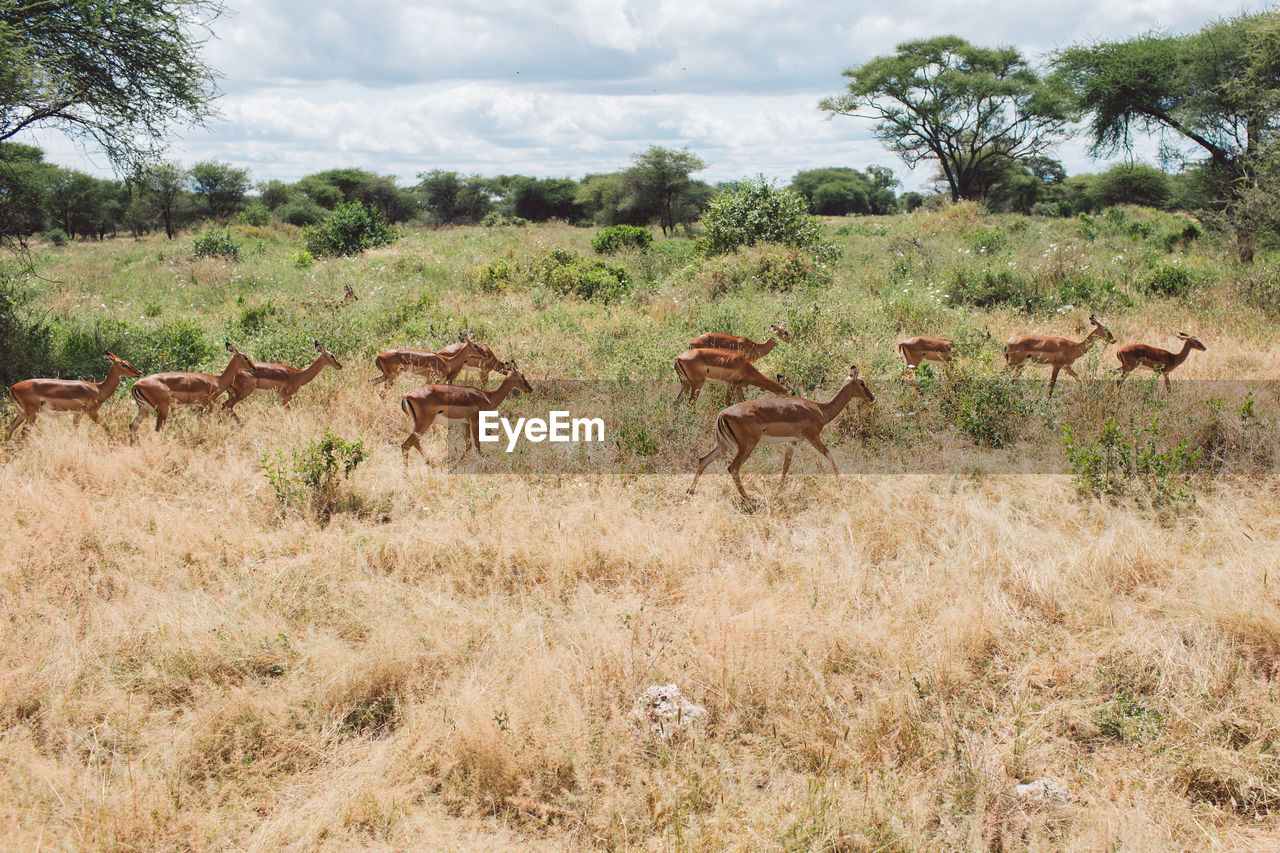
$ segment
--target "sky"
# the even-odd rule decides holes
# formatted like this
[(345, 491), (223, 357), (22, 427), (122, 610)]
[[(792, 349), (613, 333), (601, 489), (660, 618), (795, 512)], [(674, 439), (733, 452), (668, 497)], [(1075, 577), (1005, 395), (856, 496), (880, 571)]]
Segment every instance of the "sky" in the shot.
[[(250, 169), (252, 180), (291, 180), (329, 168), (355, 166), (416, 184), (416, 174), (438, 168), (467, 174), (575, 177), (625, 168), (633, 155), (653, 145), (689, 149), (709, 164), (697, 177), (713, 182), (761, 174), (785, 183), (799, 170), (832, 166), (888, 165), (910, 190), (929, 187), (933, 169), (924, 166), (911, 173), (873, 137), (871, 120), (827, 116), (816, 108), (820, 98), (843, 92), (842, 70), (888, 52), (904, 40), (952, 33), (982, 46), (1013, 45), (1037, 63), (1056, 49), (1085, 41), (1121, 39), (1154, 29), (1193, 32), (1217, 17), (1264, 8), (1256, 2), (1231, 7), (1218, 0), (1058, 0), (1054, 4), (1011, 0), (903, 0), (879, 4), (817, 0), (438, 0), (227, 0), (228, 13), (216, 21), (204, 57), (221, 74), (219, 116), (205, 128), (188, 129), (171, 139), (171, 157), (185, 165), (210, 158)], [(101, 175), (112, 172), (106, 158), (47, 130), (25, 139), (41, 146), (53, 162)], [(1069, 174), (1099, 170), (1081, 141), (1069, 141), (1056, 151)], [(1150, 159), (1154, 144), (1138, 152)]]

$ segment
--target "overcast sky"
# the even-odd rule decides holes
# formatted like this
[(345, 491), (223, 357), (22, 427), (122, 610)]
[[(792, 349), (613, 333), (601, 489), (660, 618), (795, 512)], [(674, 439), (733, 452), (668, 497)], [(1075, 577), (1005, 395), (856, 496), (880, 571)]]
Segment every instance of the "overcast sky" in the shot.
[[(632, 155), (652, 145), (689, 148), (710, 164), (698, 177), (714, 182), (761, 173), (784, 182), (801, 169), (829, 166), (889, 165), (910, 189), (927, 185), (931, 169), (911, 174), (871, 136), (872, 122), (820, 113), (817, 100), (842, 91), (842, 69), (890, 51), (902, 40), (952, 33), (984, 46), (1012, 44), (1034, 59), (1075, 42), (1128, 37), (1154, 28), (1186, 33), (1221, 15), (1263, 8), (1262, 2), (1230, 6), (1218, 0), (960, 0), (904, 0), (877, 4), (823, 0), (475, 0), (388, 2), (355, 0), (228, 0), (229, 14), (215, 23), (216, 38), (206, 45), (206, 58), (221, 74), (220, 119), (173, 139), (173, 158), (185, 164), (212, 158), (250, 168), (254, 180), (297, 178), (329, 167), (357, 166), (415, 183), (417, 173), (437, 168), (468, 173), (579, 177), (624, 168)], [(56, 163), (109, 175), (106, 158), (81, 151), (47, 130), (34, 138)], [(1069, 143), (1058, 152), (1069, 173), (1097, 170), (1080, 145)]]

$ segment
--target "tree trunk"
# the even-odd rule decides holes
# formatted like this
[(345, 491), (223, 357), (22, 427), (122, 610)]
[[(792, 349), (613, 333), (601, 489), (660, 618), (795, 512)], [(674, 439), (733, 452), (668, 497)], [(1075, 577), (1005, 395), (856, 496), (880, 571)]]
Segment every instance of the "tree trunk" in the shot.
[(1241, 264), (1250, 266), (1253, 262), (1255, 247), (1255, 236), (1253, 230), (1245, 226), (1237, 226), (1236, 230), (1238, 257)]

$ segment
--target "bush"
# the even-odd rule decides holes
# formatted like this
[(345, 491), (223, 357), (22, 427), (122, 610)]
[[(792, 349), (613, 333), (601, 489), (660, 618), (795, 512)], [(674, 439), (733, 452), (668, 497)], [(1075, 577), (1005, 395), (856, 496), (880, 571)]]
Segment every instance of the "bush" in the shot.
[(1180, 248), (1187, 248), (1202, 236), (1202, 231), (1196, 223), (1189, 222), (1180, 230), (1167, 233), (1164, 239), (1165, 251), (1172, 252)]
[(995, 448), (1005, 447), (1013, 443), (1030, 413), (1030, 408), (1021, 396), (1015, 383), (1009, 377), (997, 375), (970, 375), (962, 369), (956, 372), (941, 405), (942, 414), (962, 433), (970, 437), (977, 445)]
[(699, 250), (705, 255), (727, 254), (745, 246), (754, 246), (760, 243), (775, 243), (808, 252), (820, 263), (832, 263), (840, 257), (840, 249), (825, 239), (820, 221), (809, 214), (805, 198), (791, 189), (780, 189), (762, 177), (744, 182), (714, 198), (701, 218), (705, 233), (698, 241)]
[(575, 295), (583, 299), (614, 300), (625, 294), (631, 286), (625, 269), (596, 260), (589, 261), (566, 249), (557, 248), (552, 250), (544, 257), (537, 273), (537, 279), (549, 289), (561, 295)]
[(237, 214), (236, 219), (240, 223), (257, 227), (261, 227), (269, 225), (271, 220), (271, 211), (264, 205), (260, 203), (253, 203)]
[(316, 257), (358, 255), (366, 250), (390, 244), (400, 237), (399, 232), (389, 226), (377, 211), (358, 202), (338, 204), (322, 223), (309, 229), (306, 236), (306, 248)]
[(966, 244), (975, 255), (995, 255), (1009, 246), (1009, 237), (999, 228), (986, 229), (980, 228), (966, 235)]
[[(0, 272), (0, 385), (7, 387), (18, 381), (45, 373), (52, 359), (51, 329), (47, 323), (29, 312), (27, 295)], [(101, 349), (97, 355), (101, 359)]]
[(1149, 427), (1134, 422), (1122, 428), (1116, 419), (1108, 418), (1097, 435), (1085, 441), (1077, 439), (1069, 427), (1063, 427), (1063, 439), (1069, 464), (1081, 491), (1096, 496), (1133, 494), (1144, 495), (1156, 501), (1187, 500), (1191, 497), (1190, 482), (1201, 450), (1191, 449), (1187, 439), (1166, 450), (1159, 449), (1164, 430), (1156, 418)]
[(260, 464), (282, 506), (306, 507), (320, 522), (327, 522), (340, 503), (340, 484), (370, 455), (361, 440), (348, 441), (336, 435), (326, 427), (322, 435), (302, 450), (292, 453), (291, 463), (287, 463), (282, 452), (278, 450), (264, 454)]
[(482, 220), (481, 223), (484, 227), (501, 227), (506, 226), (519, 227), (523, 227), (527, 225), (527, 220), (518, 216), (508, 216), (496, 211), (488, 213)]
[(282, 222), (292, 225), (304, 227), (314, 225), (322, 221), (326, 215), (326, 210), (309, 197), (282, 205), (274, 210), (276, 215)]
[(315, 263), (315, 258), (307, 249), (302, 249), (290, 256), (294, 266), (299, 269), (305, 270), (313, 267)]
[(593, 238), (592, 245), (594, 250), (600, 254), (612, 254), (626, 248), (634, 248), (642, 251), (648, 249), (654, 239), (651, 232), (644, 228), (627, 225), (616, 225), (602, 231)]
[(66, 245), (69, 240), (68, 234), (62, 228), (54, 228), (45, 232), (45, 237), (49, 240), (52, 245), (59, 247)]
[(979, 269), (961, 267), (955, 270), (950, 281), (946, 286), (945, 291), (948, 302), (953, 305), (968, 305), (981, 308), (1010, 307), (1030, 312), (1042, 308), (1042, 300), (1031, 283), (1013, 269), (984, 267)]
[(237, 262), (240, 258), (240, 246), (228, 229), (210, 223), (200, 235), (196, 237), (193, 243), (193, 250), (196, 258), (208, 258), (222, 257)]
[(1184, 296), (1189, 293), (1194, 284), (1192, 276), (1188, 269), (1178, 263), (1167, 263), (1157, 266), (1147, 284), (1148, 290), (1152, 293), (1163, 296)]

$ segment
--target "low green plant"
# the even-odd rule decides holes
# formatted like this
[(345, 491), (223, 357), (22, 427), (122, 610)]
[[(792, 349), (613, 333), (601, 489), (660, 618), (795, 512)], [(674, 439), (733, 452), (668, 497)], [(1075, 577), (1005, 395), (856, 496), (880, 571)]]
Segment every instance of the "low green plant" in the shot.
[(282, 506), (304, 509), (322, 522), (326, 522), (341, 505), (340, 484), (370, 455), (361, 439), (349, 441), (335, 434), (327, 426), (321, 436), (301, 450), (293, 452), (289, 461), (281, 450), (268, 451), (261, 459), (261, 467), (274, 490), (278, 501)]
[(1187, 439), (1168, 447), (1163, 439), (1165, 431), (1157, 416), (1149, 425), (1134, 421), (1122, 426), (1115, 418), (1108, 418), (1095, 436), (1088, 438), (1078, 438), (1069, 426), (1064, 426), (1062, 436), (1069, 465), (1078, 487), (1082, 492), (1096, 496), (1109, 495), (1115, 496), (1130, 495), (1147, 497), (1157, 502), (1187, 501), (1192, 498), (1191, 484), (1202, 450), (1192, 448)]
[(632, 248), (642, 251), (647, 250), (653, 242), (653, 234), (645, 228), (627, 225), (614, 225), (596, 234), (592, 241), (592, 247), (599, 254), (613, 254), (624, 249)]
[(240, 246), (228, 228), (211, 223), (193, 241), (193, 251), (196, 258), (215, 258), (220, 257), (235, 261), (240, 260)]
[(763, 177), (742, 182), (723, 192), (711, 201), (702, 217), (704, 233), (698, 241), (699, 251), (708, 256), (730, 253), (743, 247), (766, 243), (779, 244), (810, 253), (819, 263), (833, 263), (841, 256), (841, 250), (825, 238), (820, 220), (809, 214), (806, 199), (791, 189), (777, 187)]
[(66, 245), (70, 238), (66, 232), (60, 228), (53, 228), (43, 233), (52, 245), (60, 247)]
[(481, 221), (481, 225), (485, 227), (525, 227), (528, 222), (525, 218), (511, 215), (507, 215), (496, 211), (492, 211), (485, 216)]
[(296, 268), (304, 270), (311, 269), (315, 263), (315, 259), (311, 252), (305, 249), (301, 249), (290, 256), (293, 264)]
[(255, 203), (248, 206), (237, 214), (236, 221), (243, 224), (252, 226), (261, 227), (269, 225), (271, 220), (271, 211), (264, 205), (260, 203)]
[(552, 291), (561, 295), (574, 295), (584, 299), (591, 299), (608, 302), (616, 299), (628, 292), (631, 283), (625, 269), (597, 260), (588, 260), (567, 249), (557, 247), (546, 254), (539, 265), (536, 275), (538, 281)]
[(940, 404), (941, 413), (961, 433), (967, 436), (979, 446), (998, 448), (1009, 446), (1016, 440), (1030, 414), (1030, 408), (1012, 377), (996, 374), (972, 373), (961, 367), (954, 372), (949, 382), (940, 379), (946, 386)]
[(1157, 295), (1175, 297), (1185, 296), (1194, 287), (1194, 280), (1189, 270), (1185, 266), (1176, 263), (1161, 263), (1153, 270), (1147, 282), (1147, 287), (1150, 292)]
[(984, 266), (976, 268), (961, 266), (954, 270), (949, 281), (945, 284), (945, 292), (948, 303), (952, 305), (964, 305), (982, 308), (1007, 307), (1032, 312), (1044, 308), (1044, 301), (1032, 283), (1015, 270), (1003, 267)]

